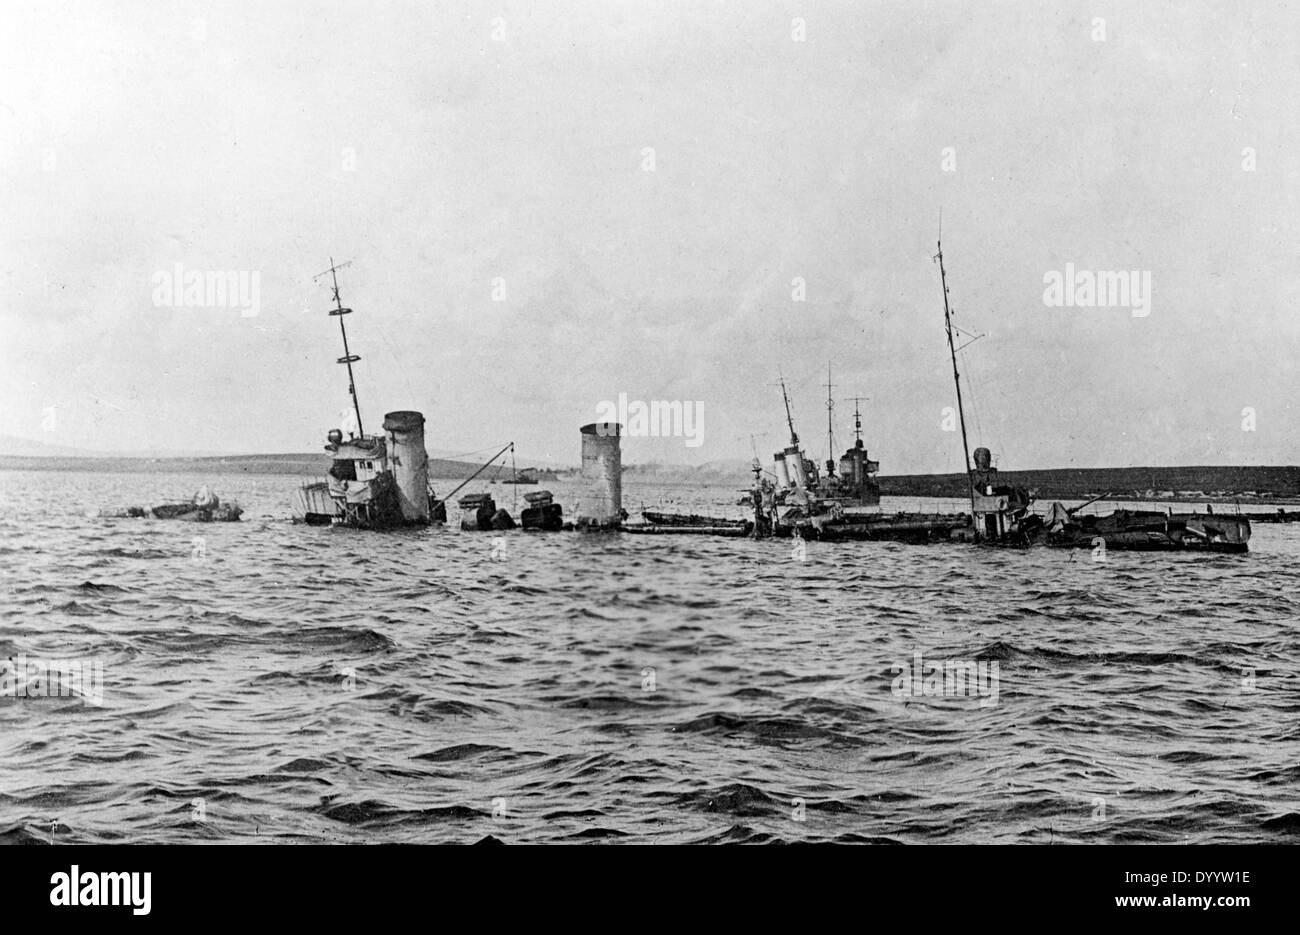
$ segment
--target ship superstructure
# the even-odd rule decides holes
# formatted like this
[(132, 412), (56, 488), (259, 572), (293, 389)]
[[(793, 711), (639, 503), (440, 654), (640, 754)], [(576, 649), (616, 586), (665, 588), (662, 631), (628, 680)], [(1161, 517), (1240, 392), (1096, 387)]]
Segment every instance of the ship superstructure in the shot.
[(293, 520), (314, 525), (342, 525), (360, 528), (381, 529), (446, 521), (445, 506), (436, 499), (428, 484), (428, 459), (424, 444), (424, 415), (408, 409), (386, 413), (380, 435), (365, 433), (352, 365), (362, 359), (350, 350), (344, 318), (353, 312), (341, 303), (336, 272), (350, 263), (335, 265), (332, 259), (330, 268), (316, 278), (331, 276), (333, 306), (328, 315), (338, 318), (344, 353), (336, 362), (347, 367), (349, 393), (355, 418), (355, 430), (330, 429), (325, 447), (331, 461), (326, 480), (302, 485), (294, 495)]

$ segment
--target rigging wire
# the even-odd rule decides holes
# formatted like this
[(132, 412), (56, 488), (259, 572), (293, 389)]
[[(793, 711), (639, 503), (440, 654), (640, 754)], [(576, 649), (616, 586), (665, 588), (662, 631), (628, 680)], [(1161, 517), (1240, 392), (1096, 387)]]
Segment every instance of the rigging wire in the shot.
[(501, 447), (501, 443), (485, 446), (482, 448), (457, 454), (446, 455), (441, 459), (445, 460), (454, 460), (459, 458), (466, 457), (497, 449)]
[(982, 442), (985, 437), (980, 416), (980, 407), (978, 399), (973, 387), (976, 382), (976, 374), (971, 366), (969, 358), (961, 353), (962, 365), (968, 376), (966, 388), (970, 403), (968, 407), (973, 418), (978, 442)]
[[(997, 416), (998, 410), (996, 406), (992, 408), (990, 434), (983, 435), (984, 430), (979, 426), (980, 435), (986, 440), (985, 444), (999, 455), (1005, 453), (1001, 431), (1002, 421)], [(971, 383), (979, 383), (986, 386), (983, 375), (985, 372), (981, 365), (977, 367), (972, 364), (967, 366), (972, 374)], [(977, 425), (979, 417), (979, 408), (976, 412)], [(974, 404), (979, 405), (977, 399)]]

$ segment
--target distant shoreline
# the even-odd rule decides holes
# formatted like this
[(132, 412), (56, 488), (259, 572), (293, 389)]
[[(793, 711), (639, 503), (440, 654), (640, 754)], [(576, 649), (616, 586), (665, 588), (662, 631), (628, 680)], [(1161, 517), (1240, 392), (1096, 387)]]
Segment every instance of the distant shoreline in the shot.
[[(1122, 501), (1188, 503), (1241, 501), (1264, 505), (1300, 503), (1300, 466), (1181, 466), (1163, 467), (1046, 469), (998, 472), (999, 484), (1027, 487), (1036, 491), (1037, 500), (1084, 500), (1101, 497), (1108, 502)], [(882, 496), (965, 498), (969, 494), (964, 474), (910, 475), (879, 478)]]
[[(0, 470), (154, 474), (173, 473), (196, 474), (236, 474), (277, 475), (325, 478), (331, 459), (324, 454), (287, 454), (147, 458), (141, 457), (59, 456), (0, 456)], [(462, 479), (481, 467), (483, 463), (429, 458), (429, 477), (440, 480)], [(545, 469), (529, 468), (545, 483), (552, 475)], [(496, 467), (497, 478), (509, 477), (509, 466)], [(488, 468), (482, 476), (493, 477), (493, 468)]]
[[(999, 472), (999, 483), (1034, 488), (1039, 500), (1086, 500), (1106, 493), (1105, 501), (1159, 501), (1173, 503), (1226, 502), (1242, 501), (1260, 505), (1300, 503), (1300, 466), (1185, 466), (1159, 467), (1052, 469)], [(72, 471), (106, 473), (250, 474), (324, 477), (330, 461), (326, 454), (291, 453), (281, 454), (159, 458), (64, 456), (0, 456), (0, 471)], [(879, 480), (882, 496), (961, 499), (968, 495), (963, 474), (880, 476)], [(698, 482), (730, 484), (740, 490), (748, 488), (753, 480), (748, 474), (696, 476), (690, 468), (625, 466), (625, 480), (653, 483)], [(459, 481), (480, 468), (481, 463), (429, 458), (430, 478)], [(536, 470), (542, 484), (571, 476), (573, 472)], [(506, 467), (486, 470), (481, 477), (499, 479), (509, 476)]]

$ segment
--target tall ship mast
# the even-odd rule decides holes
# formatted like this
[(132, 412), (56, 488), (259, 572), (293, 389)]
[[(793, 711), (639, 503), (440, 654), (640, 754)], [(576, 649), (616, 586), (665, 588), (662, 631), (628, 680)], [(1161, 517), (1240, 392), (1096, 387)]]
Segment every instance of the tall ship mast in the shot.
[(862, 447), (862, 430), (860, 409), (859, 405), (861, 401), (868, 398), (862, 397), (853, 397), (851, 398), (855, 405), (854, 419), (855, 421), (855, 447)]
[(1041, 525), (1041, 520), (1029, 513), (1033, 498), (1028, 488), (1000, 484), (989, 449), (981, 446), (973, 451), (974, 468), (968, 440), (954, 338), (954, 329), (940, 238), (935, 259), (939, 263), (944, 300), (945, 325), (957, 400), (968, 494), (971, 508), (970, 536), (974, 541), (1000, 545), (1026, 545)]
[(780, 382), (790, 435), (791, 445), (796, 447), (799, 443), (799, 439), (794, 427), (791, 413), (789, 397), (786, 385), (782, 375)]
[(832, 396), (833, 386), (831, 374), (831, 365), (828, 361), (827, 372), (827, 398), (826, 402), (827, 416), (827, 438), (828, 442), (826, 467), (828, 479), (835, 475), (835, 468), (834, 455), (835, 447), (833, 423), (834, 401)]
[(353, 313), (351, 309), (342, 307), (337, 278), (337, 270), (351, 265), (351, 260), (336, 266), (331, 256), (331, 267), (321, 275), (330, 274), (332, 278), (332, 291), (335, 308), (328, 313), (333, 317), (338, 317), (345, 355), (338, 359), (337, 363), (347, 365), (349, 390), (357, 426), (356, 436), (364, 437), (364, 433), (358, 401), (352, 364), (360, 360), (360, 356), (352, 354), (349, 349), (347, 334), (343, 316)]
[[(962, 446), (969, 497), (973, 516), (976, 510), (974, 479), (971, 470), (970, 458), (960, 380), (955, 350), (951, 312), (940, 239), (937, 243), (938, 252), (936, 256), (940, 269), (943, 293), (945, 325), (950, 352), (962, 439)], [(974, 534), (977, 541), (981, 537), (977, 526)]]

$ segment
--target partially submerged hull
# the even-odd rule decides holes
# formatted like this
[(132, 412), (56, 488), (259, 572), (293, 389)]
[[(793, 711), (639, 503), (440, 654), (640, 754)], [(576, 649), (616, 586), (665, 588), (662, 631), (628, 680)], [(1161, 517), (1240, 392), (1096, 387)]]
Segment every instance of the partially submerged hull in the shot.
[(962, 514), (935, 514), (897, 513), (848, 515), (827, 520), (818, 518), (784, 519), (776, 524), (773, 534), (779, 537), (799, 537), (810, 540), (835, 541), (891, 541), (920, 544), (932, 542), (965, 541), (971, 538), (971, 525), (969, 516)]
[(1242, 516), (1207, 514), (1176, 514), (1153, 511), (1120, 510), (1110, 514), (1074, 517), (1062, 526), (1047, 531), (1045, 539), (1047, 545), (1060, 548), (1103, 548), (1107, 550), (1140, 551), (1191, 551), (1238, 554), (1247, 552), (1251, 531), (1250, 521)]
[(738, 524), (744, 524), (746, 520), (735, 520), (690, 514), (670, 514), (659, 512), (643, 510), (642, 515), (645, 521), (650, 524), (672, 526), (695, 527), (727, 527)]
[(341, 515), (329, 493), (329, 486), (327, 482), (313, 482), (301, 486), (294, 493), (291, 508), (292, 522), (310, 525), (332, 525)]
[(1022, 547), (1045, 545), (1056, 548), (1100, 548), (1118, 551), (1181, 551), (1235, 554), (1247, 553), (1251, 532), (1250, 521), (1243, 516), (1207, 514), (1168, 514), (1163, 512), (1122, 510), (1102, 515), (1072, 516), (1050, 528), (1035, 514), (1022, 515), (1006, 531), (994, 536), (984, 529), (978, 537), (970, 514), (878, 513), (820, 513), (809, 516), (796, 507), (769, 524), (702, 516), (643, 512), (646, 523), (624, 526), (624, 531), (650, 535), (706, 535), (736, 537), (756, 535), (823, 541), (874, 541), (919, 544), (942, 542), (979, 542), (984, 545)]
[(747, 520), (735, 520), (690, 514), (669, 514), (652, 511), (642, 511), (644, 523), (624, 524), (622, 530), (633, 534), (654, 535), (705, 535), (729, 537), (742, 537), (750, 535), (754, 524)]
[(332, 477), (327, 481), (306, 484), (295, 491), (292, 507), (293, 521), (314, 525), (338, 524), (364, 529), (386, 529), (409, 525), (423, 525), (428, 522), (411, 521), (404, 516), (391, 470), (383, 470), (368, 478), (341, 480)]
[(659, 524), (644, 523), (638, 524), (624, 524), (621, 528), (622, 532), (644, 535), (703, 535), (738, 538), (750, 536), (753, 524), (742, 520), (739, 524), (713, 526), (707, 525)]
[(362, 529), (380, 530), (443, 523), (447, 520), (445, 505), (430, 495), (428, 499), (428, 519), (411, 519), (404, 515), (391, 472), (382, 472), (361, 485), (354, 482), (323, 481), (304, 484), (294, 491), (291, 507), (291, 516), (294, 523), (320, 526), (339, 525)]

